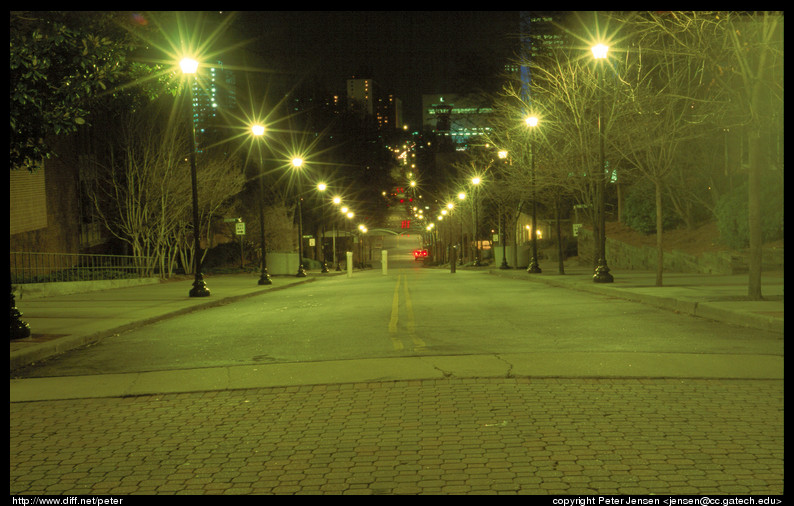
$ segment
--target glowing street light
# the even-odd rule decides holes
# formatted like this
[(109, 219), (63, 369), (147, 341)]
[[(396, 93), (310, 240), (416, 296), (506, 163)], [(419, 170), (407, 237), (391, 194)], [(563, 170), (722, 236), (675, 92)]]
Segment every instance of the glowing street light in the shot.
[[(324, 242), (325, 234), (325, 208), (323, 205), (321, 209), (322, 219), (322, 233), (320, 239), (320, 247), (323, 259), (321, 273), (328, 273), (329, 271), (327, 264), (326, 257)], [(318, 191), (323, 192), (327, 189), (327, 184), (323, 182), (319, 182), (317, 186)]]
[[(526, 118), (526, 123), (530, 128), (529, 142), (531, 158), (531, 185), (533, 198), (532, 211), (532, 225), (533, 229), (537, 229), (536, 208), (536, 196), (535, 173), (535, 155), (533, 143), (534, 129), (538, 124), (538, 118), (534, 116)], [(537, 255), (537, 235), (533, 234), (531, 238), (531, 246), (532, 256), (527, 271), (529, 273), (541, 273), (542, 271), (538, 264)]]
[[(298, 270), (296, 277), (307, 277), (303, 264), (303, 251), (302, 244), (303, 240), (302, 233), (302, 209), (301, 205), (302, 197), (302, 187), (300, 174), (299, 173), (297, 178), (298, 182), (298, 229), (299, 263)], [(297, 171), (302, 167), (303, 163), (302, 158), (296, 157), (291, 160), (292, 168)]]
[(474, 186), (474, 194), (475, 198), (472, 202), (474, 209), (475, 218), (474, 219), (474, 228), (472, 236), (474, 240), (474, 246), (475, 252), (474, 257), (473, 266), (477, 267), (481, 265), (478, 238), (478, 227), (479, 223), (478, 214), (478, 208), (477, 189), (481, 182), (481, 177), (476, 176), (471, 179), (471, 181)]
[(607, 54), (609, 47), (603, 44), (597, 44), (591, 48), (593, 55), (596, 60), (603, 59), (607, 59)]
[(199, 64), (197, 60), (190, 58), (186, 57), (181, 60), (179, 64), (183, 74), (187, 74), (189, 75), (196, 74)]
[(195, 268), (193, 288), (189, 292), (189, 297), (205, 297), (210, 295), (210, 291), (203, 279), (201, 262), (200, 241), (199, 232), (200, 228), (198, 208), (198, 200), (196, 166), (196, 150), (197, 152), (195, 124), (193, 121), (192, 101), (193, 87), (192, 76), (196, 74), (199, 62), (191, 58), (183, 58), (179, 63), (183, 73), (187, 78), (191, 99), (187, 107), (191, 108), (189, 116), (192, 144), (192, 148), (189, 157), (191, 174), (194, 242), (194, 270)]
[[(271, 285), (272, 281), (267, 270), (266, 261), (265, 228), (264, 230), (264, 206), (263, 202), (264, 198), (263, 182), (261, 173), (264, 169), (261, 148), (259, 150), (259, 163), (260, 176), (258, 177), (259, 183), (259, 196), (258, 200), (259, 204), (260, 222), (260, 246), (262, 254), (260, 277), (258, 281), (258, 285)], [(265, 127), (260, 124), (253, 124), (251, 127), (251, 133), (258, 142), (262, 139), (265, 132)]]
[(605, 168), (605, 143), (603, 126), (604, 118), (604, 71), (601, 67), (601, 61), (607, 58), (608, 45), (598, 44), (591, 48), (594, 57), (598, 65), (601, 85), (600, 87), (598, 124), (599, 138), (600, 166), (598, 170), (598, 217), (599, 239), (599, 257), (593, 278), (594, 282), (599, 283), (610, 283), (614, 281), (606, 262), (605, 246), (606, 242), (605, 221), (605, 195), (606, 191), (605, 184), (606, 177)]

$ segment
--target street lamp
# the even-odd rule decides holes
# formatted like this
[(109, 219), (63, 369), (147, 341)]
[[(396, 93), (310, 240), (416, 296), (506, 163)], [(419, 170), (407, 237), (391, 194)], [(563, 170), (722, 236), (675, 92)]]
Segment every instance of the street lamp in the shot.
[[(499, 238), (502, 249), (502, 264), (500, 265), (500, 269), (508, 269), (510, 268), (507, 262), (506, 257), (507, 239), (506, 241), (507, 233), (507, 219), (504, 201), (499, 203), (499, 215), (498, 217), (500, 233)], [(498, 150), (498, 157), (503, 160), (508, 161), (509, 159), (509, 153), (505, 150)]]
[[(460, 236), (460, 243), (461, 247), (459, 264), (462, 265), (464, 264), (464, 259), (463, 236), (463, 217), (462, 213), (459, 214)], [(461, 202), (461, 206), (464, 199), (465, 201), (466, 196), (465, 192), (459, 192), (457, 197)]]
[(599, 283), (611, 283), (614, 279), (610, 273), (606, 261), (605, 246), (606, 242), (605, 223), (605, 194), (606, 190), (605, 185), (606, 176), (605, 167), (605, 144), (603, 123), (604, 119), (604, 71), (601, 67), (601, 61), (607, 59), (608, 46), (599, 43), (591, 48), (594, 57), (596, 61), (600, 76), (601, 90), (599, 96), (599, 112), (598, 119), (600, 164), (598, 178), (598, 227), (600, 232), (599, 237), (599, 257), (593, 278), (594, 282)]
[(527, 271), (529, 273), (542, 273), (537, 260), (537, 230), (536, 207), (535, 161), (535, 156), (534, 147), (532, 142), (533, 138), (533, 130), (538, 124), (538, 118), (534, 116), (526, 118), (526, 123), (530, 128), (529, 143), (531, 159), (531, 183), (533, 200), (532, 209), (532, 227), (531, 246), (532, 256)]
[[(322, 230), (320, 240), (320, 245), (323, 261), (321, 271), (321, 273), (328, 273), (329, 271), (326, 260), (326, 256), (324, 243), (325, 229), (325, 207), (321, 205), (322, 222)], [(327, 185), (321, 181), (317, 186), (318, 191), (322, 193), (327, 189)]]
[(365, 268), (365, 260), (364, 235), (368, 230), (364, 224), (358, 224), (359, 234), (359, 260), (360, 268), (363, 269)]
[(350, 224), (355, 215), (354, 212), (349, 210), (350, 209), (346, 207), (342, 209), (343, 216), (347, 216), (348, 220), (345, 224), (346, 244), (347, 246), (346, 251), (348, 250), (352, 253), (354, 249), (354, 244), (352, 240), (352, 235), (351, 231)]
[(199, 62), (190, 58), (185, 58), (180, 61), (180, 66), (183, 74), (187, 76), (188, 87), (190, 91), (190, 101), (188, 105), (190, 113), (189, 118), (192, 143), (189, 158), (191, 172), (194, 244), (194, 270), (195, 268), (193, 288), (189, 292), (189, 297), (205, 297), (210, 295), (210, 291), (203, 279), (203, 275), (201, 271), (201, 260), (199, 231), (200, 227), (199, 221), (198, 206), (196, 165), (196, 137), (195, 124), (192, 117), (193, 81), (192, 76), (196, 74), (198, 68)]
[[(260, 246), (262, 254), (260, 277), (258, 281), (258, 285), (268, 285), (273, 284), (267, 270), (266, 261), (265, 229), (264, 224), (265, 219), (263, 202), (264, 196), (262, 174), (264, 169), (263, 164), (263, 159), (260, 146), (257, 146), (259, 153), (259, 196), (258, 200), (259, 204), (260, 224)], [(265, 132), (265, 127), (259, 124), (255, 124), (251, 126), (251, 132), (257, 140), (261, 139)]]
[[(333, 261), (336, 266), (335, 270), (337, 271), (341, 270), (337, 254), (338, 230), (338, 217), (333, 220), (334, 224), (334, 229), (333, 252)], [(332, 200), (333, 204), (337, 206), (341, 204), (341, 197), (335, 196)]]
[(474, 260), (472, 265), (475, 267), (481, 266), (479, 246), (477, 238), (479, 221), (478, 216), (478, 204), (479, 202), (477, 189), (481, 181), (480, 177), (475, 176), (470, 180), (474, 186), (474, 190), (473, 192), (475, 197), (472, 202), (474, 209), (474, 228), (473, 232), (474, 246)]
[(303, 160), (298, 157), (291, 159), (291, 164), (294, 170), (298, 171), (297, 177), (298, 185), (298, 227), (299, 265), (296, 277), (307, 277), (303, 264), (302, 233), (302, 209), (301, 205), (302, 195), (302, 190), (301, 177), (299, 171), (303, 164)]

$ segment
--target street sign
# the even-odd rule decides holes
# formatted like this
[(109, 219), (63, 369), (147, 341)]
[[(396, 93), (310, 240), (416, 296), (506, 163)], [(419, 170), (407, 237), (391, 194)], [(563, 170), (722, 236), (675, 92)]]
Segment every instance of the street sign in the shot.
[(580, 223), (576, 223), (574, 224), (573, 225), (573, 236), (576, 237), (578, 236), (578, 232), (580, 227), (584, 224)]
[(236, 223), (235, 226), (235, 231), (236, 235), (245, 235), (245, 223)]

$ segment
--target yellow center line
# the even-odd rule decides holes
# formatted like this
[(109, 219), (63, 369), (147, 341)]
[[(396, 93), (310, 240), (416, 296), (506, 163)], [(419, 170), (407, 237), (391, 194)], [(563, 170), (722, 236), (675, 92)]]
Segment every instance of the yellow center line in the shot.
[(410, 295), (407, 284), (407, 278), (404, 282), (404, 287), (406, 311), (407, 320), (406, 325), (410, 336), (415, 346), (415, 351), (421, 351), (426, 347), (426, 343), (417, 336), (415, 332), (415, 320)]

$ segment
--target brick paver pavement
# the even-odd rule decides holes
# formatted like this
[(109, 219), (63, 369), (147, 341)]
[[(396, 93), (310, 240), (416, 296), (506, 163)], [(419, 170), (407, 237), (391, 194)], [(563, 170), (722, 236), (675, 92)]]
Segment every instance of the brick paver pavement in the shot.
[(15, 403), (10, 407), (10, 494), (324, 494), (469, 494), (492, 493), (571, 494), (783, 494), (783, 381), (662, 379), (513, 379), (455, 379), (290, 387), (100, 399)]

